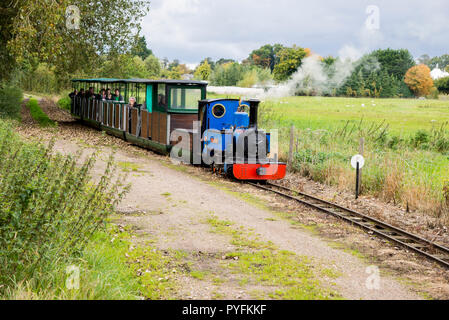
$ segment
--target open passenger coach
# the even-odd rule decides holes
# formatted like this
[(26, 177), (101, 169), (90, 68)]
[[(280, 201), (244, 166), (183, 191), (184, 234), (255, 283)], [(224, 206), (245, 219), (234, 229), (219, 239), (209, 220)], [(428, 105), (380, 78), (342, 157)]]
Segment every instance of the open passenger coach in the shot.
[[(178, 147), (188, 140), (188, 152), (191, 163), (211, 166), (216, 170), (226, 173), (240, 180), (276, 180), (284, 178), (286, 171), (286, 165), (269, 158), (271, 144), (269, 135), (257, 129), (258, 100), (243, 101), (234, 99), (206, 100), (206, 82), (177, 80), (115, 79), (72, 79), (74, 91), (69, 95), (72, 99), (71, 113), (88, 125), (135, 144), (162, 154), (170, 154), (174, 146)], [(199, 158), (199, 162), (193, 161), (195, 153)], [(179, 133), (179, 138), (172, 138)]]

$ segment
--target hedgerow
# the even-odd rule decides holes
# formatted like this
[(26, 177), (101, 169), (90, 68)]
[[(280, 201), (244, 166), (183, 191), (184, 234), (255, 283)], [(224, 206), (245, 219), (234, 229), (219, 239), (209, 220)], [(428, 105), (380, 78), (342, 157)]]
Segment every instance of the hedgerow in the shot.
[(23, 99), (23, 93), (19, 88), (11, 86), (2, 86), (0, 83), (0, 117), (7, 118), (11, 118), (16, 119), (20, 117), (21, 103)]

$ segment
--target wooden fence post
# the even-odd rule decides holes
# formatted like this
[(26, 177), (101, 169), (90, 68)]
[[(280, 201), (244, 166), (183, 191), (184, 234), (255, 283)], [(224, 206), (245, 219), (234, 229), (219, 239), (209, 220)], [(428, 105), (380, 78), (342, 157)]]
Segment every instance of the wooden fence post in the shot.
[(292, 125), (290, 131), (290, 143), (289, 148), (288, 161), (287, 166), (289, 171), (293, 170), (292, 169), (293, 163), (293, 151), (295, 136), (295, 129), (294, 125)]

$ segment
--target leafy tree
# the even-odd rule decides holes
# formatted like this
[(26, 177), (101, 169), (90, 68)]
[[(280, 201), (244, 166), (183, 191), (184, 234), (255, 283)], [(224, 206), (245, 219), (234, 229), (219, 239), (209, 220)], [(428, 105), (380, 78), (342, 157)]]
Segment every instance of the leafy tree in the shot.
[(171, 69), (173, 70), (166, 69), (162, 69), (161, 74), (161, 78), (164, 79), (174, 79), (179, 80), (182, 78), (182, 74), (179, 66), (176, 66)]
[(331, 56), (327, 56), (329, 57), (322, 58), (322, 63), (327, 66), (331, 66), (334, 65), (334, 64), (337, 60), (338, 59)]
[(192, 73), (192, 70), (189, 69), (186, 64), (181, 64), (180, 63), (179, 68), (181, 75), (190, 74)]
[(148, 73), (148, 77), (151, 79), (157, 79), (160, 77), (161, 73), (161, 64), (158, 58), (153, 55), (149, 55), (144, 61), (146, 69)]
[(216, 64), (211, 57), (208, 57), (204, 59), (200, 62), (200, 65), (202, 65), (206, 60), (210, 66), (212, 70), (215, 70)]
[(169, 78), (172, 79), (180, 80), (182, 77), (182, 71), (179, 65), (173, 67), (169, 74)]
[(404, 49), (395, 50), (393, 49), (388, 49), (384, 50), (380, 49), (371, 54), (376, 58), (380, 65), (381, 70), (386, 72), (390, 75), (392, 75), (401, 80), (403, 79), (406, 73), (411, 67), (415, 65), (413, 57), (408, 50)]
[[(363, 96), (380, 97), (409, 97), (413, 95), (403, 81), (404, 75), (407, 70), (403, 71), (404, 66), (413, 66), (414, 62), (410, 54), (407, 50), (396, 50), (388, 49), (386, 50), (378, 50), (364, 56), (354, 63), (354, 69), (351, 75), (340, 88), (337, 88), (337, 95)], [(334, 71), (333, 64), (328, 68), (324, 67), (331, 75)]]
[(108, 1), (92, 0), (80, 0), (75, 3), (80, 12), (79, 28), (68, 28), (67, 23), (73, 16), (66, 18), (66, 9), (74, 2), (69, 0), (52, 1), (42, 0), (6, 0), (6, 6), (2, 4), (1, 10), (7, 17), (0, 21), (2, 33), (6, 31), (10, 34), (1, 38), (2, 51), (6, 45), (6, 57), (10, 57), (16, 64), (29, 63), (34, 67), (43, 62), (56, 67), (56, 74), (73, 73), (82, 70), (91, 70), (93, 65), (97, 64), (101, 55), (106, 54), (116, 54), (120, 52), (129, 52), (134, 42), (134, 35), (140, 31), (140, 20), (147, 12), (149, 5), (148, 0), (112, 0)]
[(149, 78), (149, 73), (145, 63), (141, 58), (137, 56), (133, 57), (129, 54), (122, 54), (124, 55), (119, 55), (112, 58), (107, 58), (104, 62), (102, 68), (100, 72), (103, 77), (124, 79), (135, 78)]
[(142, 36), (141, 37), (137, 36), (136, 38), (136, 42), (134, 46), (131, 51), (131, 55), (135, 56), (139, 56), (142, 60), (144, 60), (149, 56), (153, 54), (152, 50), (151, 50), (147, 47), (147, 43), (145, 38), (146, 37)]
[(210, 78), (212, 71), (212, 69), (208, 61), (209, 60), (204, 60), (204, 62), (200, 65), (199, 65), (194, 74), (194, 76), (196, 79), (203, 80), (207, 80)]
[(173, 71), (172, 70), (180, 65), (180, 61), (177, 59), (174, 60), (169, 64), (168, 69), (169, 71)]
[(434, 86), (434, 84), (430, 74), (430, 70), (428, 66), (421, 64), (409, 69), (405, 76), (405, 82), (410, 89), (417, 96), (424, 96), (430, 94), (431, 90)]
[(439, 57), (435, 57), (431, 59), (430, 60), (427, 65), (428, 65), (431, 70), (432, 70), (437, 67), (442, 70), (445, 70), (448, 66), (449, 68), (449, 54), (445, 54)]
[(215, 64), (216, 65), (223, 65), (225, 64), (237, 62), (236, 61), (232, 59), (228, 59), (222, 58), (218, 60), (217, 61)]
[(279, 53), (285, 48), (282, 44), (277, 44), (273, 45), (267, 44), (256, 50), (252, 51), (248, 59), (249, 64), (261, 67), (262, 68), (269, 68), (272, 73), (275, 67), (279, 62), (280, 60)]
[(239, 87), (245, 87), (250, 88), (257, 84), (258, 80), (258, 74), (256, 69), (251, 69), (244, 73), (243, 78), (243, 79), (238, 82), (237, 85)]
[(449, 77), (444, 77), (446, 78), (441, 78), (437, 80), (435, 80), (435, 87), (441, 92), (447, 94), (449, 94)]
[(275, 67), (273, 73), (274, 79), (280, 81), (284, 81), (288, 79), (293, 73), (295, 73), (302, 63), (302, 60), (306, 57), (308, 53), (304, 48), (298, 47), (295, 45), (291, 48), (285, 48), (279, 51), (279, 63)]
[(272, 74), (270, 69), (268, 69), (256, 68), (257, 73), (258, 83), (263, 85), (265, 84), (269, 84), (267, 83), (272, 82), (273, 78)]
[(238, 82), (242, 80), (245, 71), (243, 66), (236, 62), (234, 63), (230, 63), (223, 65), (217, 65), (211, 77), (211, 81), (213, 85), (222, 86), (236, 86)]

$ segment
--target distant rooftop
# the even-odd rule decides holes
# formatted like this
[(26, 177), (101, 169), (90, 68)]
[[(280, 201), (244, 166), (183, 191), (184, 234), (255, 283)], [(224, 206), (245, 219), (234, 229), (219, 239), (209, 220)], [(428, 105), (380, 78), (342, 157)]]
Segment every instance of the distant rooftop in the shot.
[(436, 80), (441, 78), (448, 77), (449, 77), (449, 73), (444, 71), (443, 71), (437, 67), (431, 71), (431, 75), (432, 79)]

